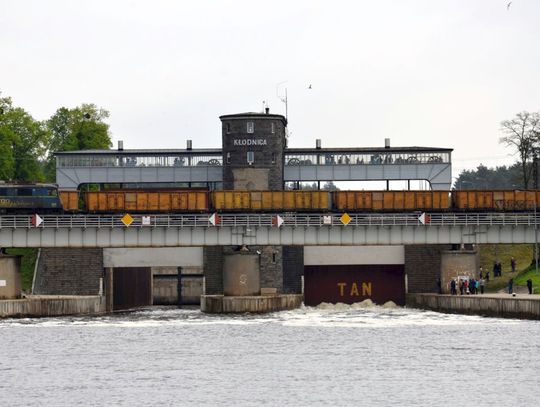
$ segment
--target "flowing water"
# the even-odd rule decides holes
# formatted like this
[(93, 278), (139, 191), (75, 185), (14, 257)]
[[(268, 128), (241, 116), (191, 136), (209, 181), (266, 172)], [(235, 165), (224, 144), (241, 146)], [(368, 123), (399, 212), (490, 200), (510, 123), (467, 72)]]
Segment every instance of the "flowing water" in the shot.
[(159, 308), (100, 317), (85, 317), (0, 320), (0, 406), (65, 406), (80, 405), (93, 406), (114, 405), (137, 406), (245, 406), (337, 406), (346, 405), (379, 406), (432, 406), (452, 403), (461, 406), (540, 406), (540, 322), (451, 315), (402, 308), (323, 306), (262, 315), (217, 316), (204, 314), (197, 310), (179, 310), (172, 308)]

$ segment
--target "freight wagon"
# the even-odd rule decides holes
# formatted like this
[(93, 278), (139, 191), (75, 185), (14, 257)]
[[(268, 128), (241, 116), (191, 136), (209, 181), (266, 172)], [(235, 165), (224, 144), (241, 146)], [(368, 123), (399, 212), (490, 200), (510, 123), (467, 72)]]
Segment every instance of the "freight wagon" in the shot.
[(106, 190), (108, 191), (90, 192), (85, 192), (84, 197), (85, 207), (86, 211), (93, 213), (136, 212), (163, 212), (167, 213), (182, 212), (208, 212), (209, 208), (208, 191), (200, 190), (172, 190), (168, 191), (164, 190), (157, 191), (139, 190)]
[(223, 212), (240, 211), (307, 211), (311, 212), (314, 211), (325, 212), (331, 210), (330, 194), (326, 191), (213, 191), (211, 194), (212, 209)]
[(450, 193), (447, 191), (336, 191), (332, 192), (333, 208), (338, 211), (357, 212), (364, 212), (377, 211), (384, 212), (407, 211), (446, 211), (450, 210)]

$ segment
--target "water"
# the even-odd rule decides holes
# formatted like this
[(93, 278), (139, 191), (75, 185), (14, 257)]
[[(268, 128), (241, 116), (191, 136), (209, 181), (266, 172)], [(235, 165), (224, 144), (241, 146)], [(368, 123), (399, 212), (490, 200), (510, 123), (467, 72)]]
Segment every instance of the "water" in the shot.
[(496, 319), (471, 316), (450, 315), (399, 308), (381, 308), (320, 307), (303, 309), (260, 316), (209, 316), (194, 310), (154, 309), (102, 317), (7, 320), (0, 321), (0, 406), (46, 405), (51, 406), (153, 405), (174, 406), (257, 406), (262, 405), (329, 406), (355, 405), (372, 406), (431, 406), (452, 403), (462, 406), (538, 406), (540, 398), (538, 375), (540, 368), (540, 322)]

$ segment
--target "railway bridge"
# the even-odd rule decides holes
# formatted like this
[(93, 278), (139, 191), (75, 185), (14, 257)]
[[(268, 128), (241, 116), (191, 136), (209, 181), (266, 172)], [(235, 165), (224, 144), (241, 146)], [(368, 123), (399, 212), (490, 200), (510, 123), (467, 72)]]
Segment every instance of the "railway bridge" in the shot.
[(0, 216), (0, 247), (57, 247), (80, 248), (125, 247), (170, 247), (259, 245), (324, 246), (402, 245), (509, 243), (536, 243), (539, 218), (535, 211), (510, 213), (435, 213), (422, 216), (418, 213), (362, 214), (325, 213), (317, 214), (284, 213), (278, 214), (177, 214), (113, 215), (41, 215), (37, 226), (35, 216)]

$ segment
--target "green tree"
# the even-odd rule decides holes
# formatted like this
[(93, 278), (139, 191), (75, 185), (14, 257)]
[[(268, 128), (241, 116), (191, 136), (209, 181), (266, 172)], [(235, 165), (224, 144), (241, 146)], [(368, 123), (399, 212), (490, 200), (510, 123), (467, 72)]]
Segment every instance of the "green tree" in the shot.
[(51, 180), (55, 180), (55, 167), (54, 152), (95, 149), (109, 149), (112, 145), (109, 129), (109, 125), (105, 121), (109, 116), (109, 112), (92, 104), (82, 104), (81, 106), (70, 109), (63, 107), (59, 108), (51, 118), (46, 123), (47, 127), (51, 134), (50, 141), (48, 147), (49, 154), (47, 159), (46, 170), (47, 179)]
[(532, 172), (532, 166), (531, 164), (533, 157), (539, 146), (539, 140), (538, 135), (540, 131), (540, 113), (523, 111), (519, 113), (512, 119), (501, 122), (501, 130), (505, 135), (500, 138), (500, 142), (515, 148), (519, 156), (519, 162), (521, 166), (522, 180), (522, 187), (527, 188), (531, 187), (530, 183)]
[(19, 107), (14, 107), (11, 98), (4, 97), (0, 99), (0, 178), (4, 180), (33, 181), (43, 181), (43, 175), (42, 166), (40, 161), (43, 157), (45, 153), (49, 134), (44, 124), (38, 121), (34, 120), (32, 116), (23, 109)]
[(501, 166), (494, 168), (489, 168), (481, 164), (477, 168), (476, 170), (465, 170), (461, 172), (454, 183), (454, 187), (457, 189), (464, 189), (468, 190), (479, 189), (516, 189), (521, 188), (521, 166), (518, 162), (513, 165), (508, 167), (506, 166)]

